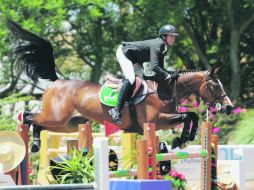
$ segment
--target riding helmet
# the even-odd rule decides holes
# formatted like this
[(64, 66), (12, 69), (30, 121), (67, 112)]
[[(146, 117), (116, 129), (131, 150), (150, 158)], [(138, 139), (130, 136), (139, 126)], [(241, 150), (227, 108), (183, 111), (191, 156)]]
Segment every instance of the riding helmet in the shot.
[(175, 26), (168, 24), (163, 26), (162, 26), (159, 31), (159, 36), (163, 36), (168, 34), (177, 36), (180, 34), (178, 34), (176, 29)]

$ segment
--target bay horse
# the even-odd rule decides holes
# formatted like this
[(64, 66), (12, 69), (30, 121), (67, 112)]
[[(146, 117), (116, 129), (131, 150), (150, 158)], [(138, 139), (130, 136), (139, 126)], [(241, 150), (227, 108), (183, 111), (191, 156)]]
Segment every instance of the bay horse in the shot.
[[(15, 22), (8, 20), (7, 23), (9, 30), (19, 39), (25, 43), (19, 43), (13, 50), (16, 65), (18, 69), (24, 71), (27, 76), (36, 84), (39, 78), (52, 80), (52, 85), (43, 93), (42, 100), (42, 107), (40, 113), (24, 113), (24, 123), (33, 125), (33, 132), (34, 140), (32, 146), (32, 152), (38, 151), (40, 147), (40, 130), (45, 130), (68, 133), (77, 131), (77, 124), (84, 122), (89, 119), (102, 124), (106, 121), (111, 123), (111, 118), (107, 111), (111, 108), (102, 104), (99, 98), (100, 84), (75, 80), (62, 80), (57, 77), (55, 69), (55, 65), (52, 46), (50, 42), (22, 28)], [(195, 139), (198, 123), (198, 117), (194, 112), (182, 113), (177, 113), (175, 109), (175, 105), (193, 94), (199, 97), (209, 104), (220, 103), (222, 107), (221, 111), (230, 114), (233, 108), (233, 104), (225, 92), (221, 83), (216, 74), (219, 70), (219, 66), (215, 66), (205, 71), (190, 71), (180, 72), (180, 76), (175, 85), (169, 80), (161, 85), (154, 80), (148, 79), (145, 81), (148, 87), (148, 92), (144, 100), (135, 106), (137, 120), (136, 124), (140, 126), (139, 133), (142, 133), (143, 123), (156, 123), (156, 130), (172, 128), (181, 123), (185, 124), (180, 138), (175, 139), (173, 147), (184, 147), (185, 143)], [(117, 126), (122, 130), (127, 130), (133, 127), (134, 122), (131, 118), (128, 107), (124, 107), (121, 120), (121, 124)], [(79, 113), (81, 117), (75, 117), (74, 113)], [(193, 126), (190, 131), (190, 122), (193, 122)]]

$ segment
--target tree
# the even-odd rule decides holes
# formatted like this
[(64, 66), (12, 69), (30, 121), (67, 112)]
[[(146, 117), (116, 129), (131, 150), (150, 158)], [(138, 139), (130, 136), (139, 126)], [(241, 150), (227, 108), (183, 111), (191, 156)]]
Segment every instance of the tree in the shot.
[[(2, 16), (11, 18), (22, 25), (25, 28), (41, 36), (50, 40), (53, 44), (57, 61), (58, 71), (63, 77), (67, 78), (71, 77), (70, 73), (79, 73), (77, 77), (85, 77), (81, 74), (86, 70), (91, 71), (90, 80), (94, 82), (98, 82), (103, 71), (103, 67), (104, 63), (110, 60), (114, 57), (114, 51), (115, 41), (118, 41), (117, 37), (111, 35), (112, 28), (114, 24), (114, 15), (110, 11), (110, 1), (104, 1), (80, 0), (66, 1), (62, 0), (52, 1), (48, 0), (44, 1), (41, 0), (35, 1), (24, 0), (16, 4), (12, 2), (5, 1), (1, 1), (0, 5), (0, 9), (2, 12)], [(72, 59), (67, 59), (67, 57), (72, 57)]]
[[(90, 80), (96, 82), (107, 72), (115, 73), (120, 68), (115, 59), (115, 49), (121, 41), (127, 41), (142, 40), (157, 37), (159, 28), (166, 23), (176, 25), (179, 30), (180, 35), (165, 61), (167, 66), (172, 65), (177, 69), (207, 69), (211, 64), (223, 63), (220, 77), (227, 91), (233, 98), (235, 102), (248, 101), (253, 98), (253, 94), (248, 90), (253, 88), (254, 77), (247, 77), (247, 75), (254, 76), (253, 61), (253, 39), (253, 24), (254, 17), (252, 13), (254, 2), (246, 0), (230, 0), (226, 2), (215, 0), (206, 0), (202, 1), (194, 0), (175, 1), (171, 0), (166, 1), (160, 0), (156, 1), (150, 0), (117, 0), (113, 1), (105, 0), (74, 0), (70, 1), (64, 0), (40, 0), (36, 1), (22, 0), (17, 4), (7, 1), (0, 1), (0, 15), (9, 17), (20, 23), (24, 27), (48, 39), (53, 43), (57, 65), (57, 71), (65, 78), (76, 78), (85, 79), (87, 75)], [(5, 75), (9, 75), (12, 68), (10, 61), (11, 55), (8, 45), (11, 41), (4, 26), (2, 21), (0, 27), (0, 60), (8, 60), (5, 64)], [(17, 79), (15, 73), (13, 77)], [(10, 80), (4, 83), (8, 84)]]
[[(241, 46), (251, 46), (250, 40), (254, 37), (249, 36), (249, 40), (241, 41), (241, 37), (247, 34), (254, 20), (254, 16), (252, 13), (254, 7), (254, 3), (250, 1), (231, 0), (226, 2), (213, 0), (214, 1), (209, 0), (205, 1), (192, 0), (190, 1), (170, 1), (175, 8), (174, 14), (181, 15), (174, 18), (178, 20), (182, 32), (187, 39), (181, 40), (177, 46), (175, 51), (180, 58), (187, 64), (187, 68), (193, 67), (198, 68), (207, 69), (211, 64), (223, 63), (222, 76), (222, 80), (225, 85), (226, 83), (226, 88), (235, 102), (237, 101), (241, 93), (241, 98), (251, 95), (248, 91), (247, 86), (245, 89), (241, 88), (241, 80), (244, 76), (244, 71), (247, 67), (252, 70), (252, 76), (253, 74), (253, 66), (251, 69), (250, 63), (240, 66), (240, 60), (245, 59), (247, 62), (247, 57), (254, 57), (248, 52), (243, 52)], [(252, 88), (253, 85), (248, 84), (248, 88)], [(188, 42), (190, 38), (191, 43)], [(196, 56), (196, 55), (198, 55), (198, 60)]]

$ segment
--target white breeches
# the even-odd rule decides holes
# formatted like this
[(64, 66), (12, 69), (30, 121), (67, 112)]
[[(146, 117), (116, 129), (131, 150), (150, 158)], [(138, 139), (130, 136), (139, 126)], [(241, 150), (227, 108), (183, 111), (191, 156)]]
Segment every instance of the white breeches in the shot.
[(117, 50), (116, 52), (116, 56), (117, 60), (119, 63), (123, 73), (126, 79), (128, 79), (131, 84), (134, 84), (135, 80), (135, 74), (133, 64), (124, 54), (122, 50), (122, 45), (120, 45)]

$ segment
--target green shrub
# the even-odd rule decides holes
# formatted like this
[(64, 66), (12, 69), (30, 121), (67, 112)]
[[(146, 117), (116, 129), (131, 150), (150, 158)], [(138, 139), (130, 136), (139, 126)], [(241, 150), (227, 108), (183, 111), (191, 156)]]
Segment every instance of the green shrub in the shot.
[(85, 156), (82, 156), (82, 153), (81, 153), (75, 149), (71, 152), (71, 154), (70, 159), (67, 160), (66, 158), (62, 157), (60, 158), (64, 161), (62, 162), (56, 162), (56, 166), (51, 166), (50, 168), (51, 170), (55, 169), (60, 170), (60, 172), (56, 177), (57, 179), (57, 183), (62, 184), (84, 183), (89, 183), (93, 181), (94, 181), (95, 176), (94, 171), (93, 161), (94, 159), (94, 155), (89, 153)]

